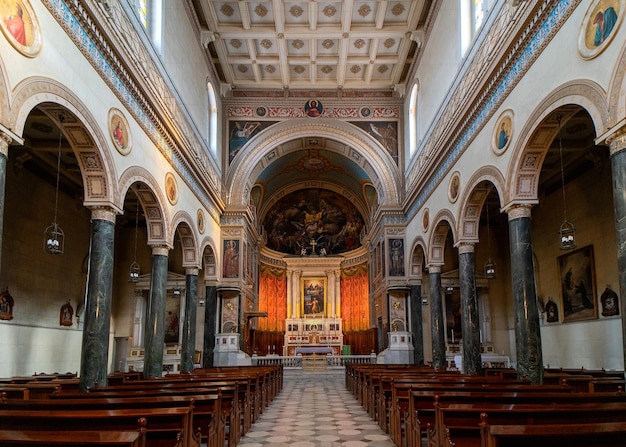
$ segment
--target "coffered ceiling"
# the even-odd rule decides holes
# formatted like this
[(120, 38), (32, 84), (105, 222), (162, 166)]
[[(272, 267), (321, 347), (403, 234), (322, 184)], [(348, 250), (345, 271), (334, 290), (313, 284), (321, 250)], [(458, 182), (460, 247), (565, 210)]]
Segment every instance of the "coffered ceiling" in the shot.
[(201, 27), (206, 29), (204, 37), (208, 44), (209, 51), (222, 82), (234, 88), (347, 89), (370, 89), (393, 88), (404, 81), (423, 34), (422, 30), (433, 4), (433, 0), (369, 0), (318, 1), (284, 0), (259, 1), (247, 0), (232, 1), (210, 0), (192, 0)]

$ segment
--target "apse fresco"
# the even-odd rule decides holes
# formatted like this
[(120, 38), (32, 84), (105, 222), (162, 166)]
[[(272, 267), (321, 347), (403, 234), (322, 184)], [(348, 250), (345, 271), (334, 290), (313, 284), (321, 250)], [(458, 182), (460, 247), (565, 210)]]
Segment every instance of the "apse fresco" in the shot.
[(360, 234), (364, 224), (363, 218), (352, 202), (332, 191), (321, 189), (304, 189), (289, 194), (279, 200), (270, 210), (265, 217), (264, 226), (267, 236), (267, 244), (268, 248), (285, 253), (304, 256), (337, 254), (355, 249), (360, 246)]

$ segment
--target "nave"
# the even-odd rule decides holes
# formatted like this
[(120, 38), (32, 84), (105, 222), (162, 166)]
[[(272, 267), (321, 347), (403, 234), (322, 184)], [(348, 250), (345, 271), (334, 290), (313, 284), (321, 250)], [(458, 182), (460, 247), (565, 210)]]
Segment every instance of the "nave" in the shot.
[(295, 370), (285, 370), (283, 389), (261, 416), (248, 433), (241, 438), (240, 446), (245, 447), (283, 446), (302, 447), (394, 447), (393, 442), (367, 414), (346, 388), (344, 370), (311, 371)]

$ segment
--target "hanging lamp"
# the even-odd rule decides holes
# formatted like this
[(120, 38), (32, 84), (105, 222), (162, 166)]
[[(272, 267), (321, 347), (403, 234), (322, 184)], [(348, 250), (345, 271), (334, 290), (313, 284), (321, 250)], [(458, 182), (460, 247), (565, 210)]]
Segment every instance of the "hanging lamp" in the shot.
[(64, 120), (64, 116), (60, 114), (59, 119), (61, 124), (59, 127), (59, 138), (57, 160), (56, 185), (55, 192), (54, 219), (51, 225), (46, 228), (44, 232), (44, 252), (50, 254), (63, 254), (64, 248), (64, 233), (60, 226), (57, 224), (58, 202), (59, 190), (61, 153), (62, 135), (62, 124)]
[(130, 267), (129, 278), (129, 282), (138, 282), (140, 274), (140, 267), (137, 261), (137, 246), (138, 224), (139, 210), (140, 204), (137, 196), (136, 211), (135, 229), (134, 244), (134, 260)]
[(573, 224), (567, 220), (566, 207), (565, 178), (564, 178), (563, 153), (561, 131), (561, 122), (562, 116), (558, 116), (559, 130), (558, 136), (559, 140), (559, 149), (560, 163), (561, 177), (563, 201), (563, 214), (564, 218), (559, 230), (560, 242), (559, 240), (561, 250), (569, 250), (576, 247), (575, 238), (575, 229)]

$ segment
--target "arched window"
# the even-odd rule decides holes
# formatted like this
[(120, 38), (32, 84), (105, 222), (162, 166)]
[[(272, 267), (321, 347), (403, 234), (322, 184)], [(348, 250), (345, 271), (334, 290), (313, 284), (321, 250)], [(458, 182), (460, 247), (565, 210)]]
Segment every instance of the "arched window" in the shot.
[(474, 37), (478, 32), (484, 23), (489, 12), (496, 0), (460, 0), (460, 10), (461, 46), (462, 56), (464, 56), (469, 48)]
[(215, 92), (212, 85), (209, 81), (207, 84), (208, 94), (208, 141), (209, 147), (211, 151), (214, 155), (217, 155), (217, 142), (218, 114), (218, 110)]
[(409, 158), (415, 154), (417, 148), (418, 142), (418, 134), (417, 109), (418, 89), (418, 85), (419, 84), (415, 83), (412, 88), (409, 101), (408, 117), (409, 129)]
[(160, 53), (162, 49), (163, 25), (163, 9), (162, 0), (130, 0), (133, 5), (140, 23), (143, 27), (152, 42), (155, 49)]

